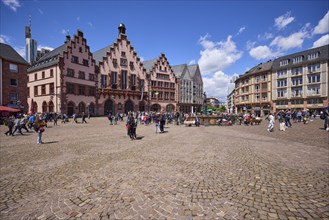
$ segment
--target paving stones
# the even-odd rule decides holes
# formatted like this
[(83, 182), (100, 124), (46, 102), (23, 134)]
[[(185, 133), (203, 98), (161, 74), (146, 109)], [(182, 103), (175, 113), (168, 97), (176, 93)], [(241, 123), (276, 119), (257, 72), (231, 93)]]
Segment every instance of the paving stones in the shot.
[[(4, 136), (4, 128), (0, 127), (1, 135), (0, 162), (1, 166), (0, 185), (0, 219), (161, 219), (320, 219), (329, 219), (329, 149), (317, 139), (326, 140), (327, 133), (318, 133), (322, 121), (315, 121), (306, 125), (298, 124), (281, 136), (279, 132), (267, 133), (265, 124), (259, 126), (207, 127), (198, 128), (168, 125), (164, 134), (154, 134), (154, 127), (139, 125), (137, 129), (138, 135), (144, 137), (140, 140), (131, 141), (126, 138), (124, 124), (109, 126), (106, 118), (92, 118), (88, 124), (67, 124), (47, 129), (43, 137), (45, 144), (35, 145), (36, 134), (32, 133), (28, 135), (11, 137)], [(307, 134), (309, 139), (303, 142), (304, 138), (299, 139), (299, 134)], [(292, 140), (291, 136), (298, 138), (297, 142)], [(311, 138), (315, 140), (313, 146)]]

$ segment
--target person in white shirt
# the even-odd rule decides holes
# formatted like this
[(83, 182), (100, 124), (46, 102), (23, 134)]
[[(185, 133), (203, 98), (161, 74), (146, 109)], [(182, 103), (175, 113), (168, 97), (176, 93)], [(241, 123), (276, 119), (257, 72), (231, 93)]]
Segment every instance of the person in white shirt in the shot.
[(274, 129), (274, 123), (275, 119), (272, 113), (270, 113), (268, 117), (269, 123), (267, 131), (270, 132), (272, 132)]

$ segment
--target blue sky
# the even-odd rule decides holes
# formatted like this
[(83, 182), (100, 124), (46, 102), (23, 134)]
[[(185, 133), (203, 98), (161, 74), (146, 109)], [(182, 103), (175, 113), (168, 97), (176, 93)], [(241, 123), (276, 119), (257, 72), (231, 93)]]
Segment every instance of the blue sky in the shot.
[(29, 24), (29, 16), (32, 16), (32, 36), (38, 43), (42, 47), (56, 48), (63, 44), (67, 31), (72, 36), (78, 29), (82, 30), (92, 52), (102, 48), (113, 43), (118, 35), (118, 25), (122, 22), (126, 25), (128, 38), (131, 42), (140, 58), (146, 60), (157, 58), (163, 51), (171, 65), (199, 63), (204, 81), (204, 89), (209, 96), (214, 96), (224, 100), (227, 95), (230, 79), (234, 75), (240, 75), (250, 68), (260, 63), (279, 56), (289, 54), (319, 46), (329, 44), (329, 4), (327, 0), (293, 1), (206, 1), (199, 0), (189, 1), (82, 1), (1, 0), (0, 42), (6, 43), (14, 47), (20, 54), (24, 55), (25, 45), (24, 27)]

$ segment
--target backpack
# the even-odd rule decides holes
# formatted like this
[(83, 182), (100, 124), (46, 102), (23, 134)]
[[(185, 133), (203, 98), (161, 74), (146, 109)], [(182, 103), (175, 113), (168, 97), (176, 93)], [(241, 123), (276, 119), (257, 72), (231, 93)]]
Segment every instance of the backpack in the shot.
[(324, 120), (325, 118), (325, 114), (323, 112), (320, 116), (320, 119)]

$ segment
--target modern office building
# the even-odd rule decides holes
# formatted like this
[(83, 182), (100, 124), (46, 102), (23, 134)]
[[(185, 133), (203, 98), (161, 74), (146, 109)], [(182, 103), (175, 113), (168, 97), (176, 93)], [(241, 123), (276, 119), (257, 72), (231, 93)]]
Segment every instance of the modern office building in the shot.
[(76, 113), (81, 114), (82, 112), (86, 113), (95, 114), (96, 100), (96, 88), (97, 76), (95, 73), (95, 61), (85, 38), (79, 29), (72, 40), (68, 34), (63, 45), (62, 45), (41, 57), (38, 61), (34, 62), (28, 70), (28, 101), (30, 112), (50, 112), (65, 113), (69, 115)]
[(302, 110), (307, 109), (319, 111), (328, 105), (328, 74), (329, 52), (329, 44), (321, 47), (315, 48), (281, 57), (273, 61), (273, 74), (272, 81), (273, 79), (272, 87), (273, 111), (275, 112), (282, 109), (287, 109)]
[(20, 109), (24, 112), (28, 111), (27, 98), (27, 79), (28, 81), (27, 73), (27, 69), (29, 64), (10, 46), (6, 44), (0, 43), (0, 105)]
[(32, 40), (31, 27), (31, 23), (30, 25), (25, 27), (25, 33), (26, 51), (26, 58), (27, 62), (31, 64), (37, 60), (37, 41), (33, 39)]

